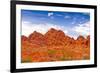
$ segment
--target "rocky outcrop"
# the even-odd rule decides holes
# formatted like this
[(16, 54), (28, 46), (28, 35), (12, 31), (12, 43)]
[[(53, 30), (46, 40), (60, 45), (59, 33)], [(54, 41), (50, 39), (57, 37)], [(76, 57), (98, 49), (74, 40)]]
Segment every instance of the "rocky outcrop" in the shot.
[(38, 46), (42, 46), (46, 44), (46, 42), (44, 37), (45, 36), (40, 33), (35, 31), (33, 33), (29, 35), (29, 42), (33, 44)]
[(52, 61), (62, 61), (67, 60), (65, 61), (70, 60), (78, 60), (89, 59), (90, 57), (90, 36), (87, 36), (85, 39), (84, 37), (80, 35), (81, 36), (78, 36), (76, 40), (73, 38), (67, 35), (65, 35), (65, 33), (61, 30), (57, 30), (53, 28), (52, 27), (49, 31), (48, 29), (48, 32), (44, 34), (44, 35), (36, 31), (35, 31), (29, 35), (29, 37), (24, 36), (24, 34), (21, 38), (22, 44), (22, 54), (21, 52), (22, 56), (22, 62), (37, 62)]

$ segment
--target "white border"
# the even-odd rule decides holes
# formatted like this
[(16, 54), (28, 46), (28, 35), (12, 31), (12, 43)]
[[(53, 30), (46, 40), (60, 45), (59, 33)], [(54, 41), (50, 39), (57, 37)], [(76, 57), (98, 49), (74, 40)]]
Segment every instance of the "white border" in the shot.
[[(29, 5), (18, 5), (17, 3), (16, 8), (16, 69), (31, 68), (47, 67), (61, 66), (65, 66), (80, 65), (88, 65), (86, 64), (90, 65), (88, 64), (94, 64), (94, 43), (93, 45), (94, 41), (94, 10), (92, 9), (78, 8), (63, 7), (59, 7), (47, 6), (43, 6)], [(90, 49), (91, 47), (90, 52), (90, 60), (86, 60), (72, 61), (67, 61), (53, 62), (45, 62), (31, 63), (21, 63), (21, 47), (20, 49), (21, 45), (21, 36), (20, 38), (21, 34), (20, 36), (21, 31), (20, 33), (21, 29), (20, 25), (21, 23), (20, 24), (21, 16), (21, 9), (32, 10), (40, 10), (53, 11), (57, 11), (72, 12), (89, 12), (90, 14), (90, 41), (93, 43), (90, 43)]]

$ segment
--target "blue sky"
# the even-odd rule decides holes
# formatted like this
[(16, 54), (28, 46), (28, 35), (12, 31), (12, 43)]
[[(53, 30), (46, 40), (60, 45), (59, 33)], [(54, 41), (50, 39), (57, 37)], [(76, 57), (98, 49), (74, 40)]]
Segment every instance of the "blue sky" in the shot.
[(28, 10), (21, 10), (22, 27), (22, 35), (28, 35), (32, 32), (35, 31), (42, 32), (40, 33), (44, 34), (51, 28), (55, 28), (59, 30), (59, 29), (64, 31), (65, 33), (65, 34), (69, 35), (73, 37), (76, 37), (80, 35), (86, 36), (89, 35), (89, 31), (90, 19), (90, 15), (89, 13), (81, 12), (62, 12), (58, 11), (60, 12), (56, 11), (57, 12), (53, 11), (44, 11)]

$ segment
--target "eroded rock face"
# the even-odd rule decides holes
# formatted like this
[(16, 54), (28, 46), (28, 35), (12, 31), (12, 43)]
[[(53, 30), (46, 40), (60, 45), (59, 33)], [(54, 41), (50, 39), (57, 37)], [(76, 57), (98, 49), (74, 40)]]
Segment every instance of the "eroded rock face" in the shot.
[(42, 46), (46, 44), (46, 42), (44, 37), (45, 36), (40, 33), (35, 31), (33, 33), (29, 35), (29, 42), (33, 44), (38, 46)]
[(83, 36), (79, 36), (76, 41), (76, 43), (80, 45), (84, 44), (84, 42), (85, 38)]
[(22, 41), (28, 41), (28, 37), (27, 37), (23, 35), (21, 37)]
[(63, 45), (64, 39), (65, 39), (65, 35), (63, 31), (59, 30), (56, 30), (52, 28), (44, 35), (47, 42), (47, 45)]
[(90, 49), (90, 35), (88, 35), (87, 38), (87, 45)]
[(29, 43), (28, 37), (24, 36), (21, 37), (21, 42), (22, 46), (20, 46), (24, 49), (28, 49), (26, 48), (30, 46)]
[(82, 36), (80, 36), (76, 39), (75, 43), (76, 41), (76, 45), (78, 45), (82, 47), (87, 47), (87, 39)]
[(69, 37), (70, 36), (66, 36), (64, 32), (60, 30), (56, 30), (52, 28), (44, 35), (47, 42), (47, 45), (65, 45), (72, 44), (74, 41), (74, 39)]
[(37, 62), (52, 61), (57, 61), (72, 60), (78, 60), (89, 59), (90, 57), (90, 36), (87, 36), (85, 39), (84, 37), (80, 35), (76, 40), (67, 35), (65, 35), (65, 33), (63, 31), (54, 29), (55, 28), (52, 28), (45, 34), (44, 35), (36, 31), (35, 31), (28, 36), (30, 37), (23, 36), (21, 37), (22, 45), (22, 62)]

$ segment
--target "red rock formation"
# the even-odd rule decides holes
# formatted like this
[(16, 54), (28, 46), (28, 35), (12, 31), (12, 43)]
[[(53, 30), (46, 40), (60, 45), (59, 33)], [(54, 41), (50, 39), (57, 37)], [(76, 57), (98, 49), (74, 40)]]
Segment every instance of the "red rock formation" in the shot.
[(27, 37), (23, 35), (21, 37), (22, 41), (28, 41), (28, 37)]
[(52, 45), (56, 45), (59, 44), (55, 41), (57, 40), (58, 41), (57, 39), (59, 38), (56, 37), (60, 36), (58, 34), (60, 33), (56, 33), (59, 31), (57, 30), (56, 30), (52, 28), (52, 29), (49, 30), (45, 35), (46, 41), (48, 46)]
[(31, 60), (30, 56), (31, 52), (30, 46), (31, 48), (29, 41), (29, 40), (26, 36), (22, 36), (21, 39), (21, 56), (22, 62), (31, 62), (30, 58)]
[(29, 42), (33, 44), (38, 46), (42, 46), (46, 44), (45, 40), (44, 35), (41, 34), (41, 33), (34, 31), (33, 33), (29, 35)]
[(55, 28), (51, 28), (46, 34), (42, 35), (41, 33), (34, 31), (33, 33), (28, 36), (30, 37), (23, 36), (21, 37), (22, 45), (22, 62), (38, 62), (51, 61), (72, 60), (78, 60), (89, 59), (90, 57), (90, 36), (87, 36), (87, 38), (85, 38), (82, 36), (81, 35), (75, 40), (67, 35), (65, 35), (65, 33), (63, 31), (54, 29)]
[(25, 49), (28, 47), (29, 47), (29, 42), (27, 37), (26, 36), (22, 36), (21, 39), (22, 48)]
[(88, 35), (87, 38), (87, 44), (90, 49), (90, 35)]
[(53, 28), (52, 28), (44, 35), (48, 45), (65, 45), (67, 41), (68, 44), (68, 40), (71, 40), (71, 38), (67, 36), (65, 36), (64, 32), (60, 30), (56, 30)]
[(80, 46), (84, 45), (82, 46), (88, 46), (86, 44), (87, 40), (82, 36), (81, 35), (77, 38), (76, 43), (78, 45), (82, 45)]

